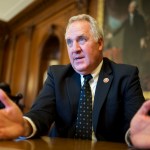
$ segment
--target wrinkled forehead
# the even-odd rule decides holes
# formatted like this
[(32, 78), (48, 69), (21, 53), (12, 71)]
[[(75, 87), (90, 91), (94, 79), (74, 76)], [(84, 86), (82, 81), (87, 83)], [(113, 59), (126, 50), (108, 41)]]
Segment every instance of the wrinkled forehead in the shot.
[(91, 29), (90, 25), (88, 21), (75, 21), (71, 23), (67, 26), (65, 37), (65, 39), (69, 37), (70, 36), (81, 35), (86, 34), (90, 34), (91, 33)]

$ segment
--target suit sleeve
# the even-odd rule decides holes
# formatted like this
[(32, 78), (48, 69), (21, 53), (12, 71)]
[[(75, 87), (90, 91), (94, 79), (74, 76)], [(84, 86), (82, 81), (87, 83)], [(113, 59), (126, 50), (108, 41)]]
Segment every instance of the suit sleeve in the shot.
[(145, 100), (143, 94), (140, 83), (140, 80), (138, 74), (139, 73), (137, 68), (134, 68), (131, 72), (130, 70), (130, 75), (128, 77), (126, 81), (126, 83), (123, 93), (124, 91), (124, 97), (125, 95), (124, 102), (124, 113), (125, 111), (124, 116), (124, 125), (126, 131), (129, 127), (129, 124), (132, 118), (137, 111), (141, 106)]
[(52, 123), (54, 122), (56, 113), (55, 100), (55, 87), (53, 75), (50, 68), (49, 68), (48, 72), (48, 76), (45, 82), (43, 87), (35, 101), (35, 102), (32, 107), (30, 111), (26, 114), (25, 115), (25, 116), (30, 118), (33, 121), (37, 128), (37, 132), (36, 134), (37, 136), (47, 134)]

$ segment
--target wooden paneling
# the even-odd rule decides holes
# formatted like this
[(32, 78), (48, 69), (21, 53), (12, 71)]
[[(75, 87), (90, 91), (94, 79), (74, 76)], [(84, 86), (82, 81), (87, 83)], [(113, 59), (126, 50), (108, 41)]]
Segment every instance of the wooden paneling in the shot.
[(9, 33), (9, 29), (7, 23), (5, 23), (5, 22), (0, 20), (0, 79), (1, 81), (2, 73), (2, 65), (4, 60), (3, 57), (5, 49), (6, 49), (5, 44), (7, 42), (7, 38)]
[(16, 36), (16, 40), (14, 50), (14, 54), (12, 62), (12, 74), (10, 79), (10, 83), (12, 88), (12, 92), (15, 93), (19, 92), (24, 93), (25, 93), (26, 82), (27, 78), (28, 68), (28, 61), (30, 53), (30, 43), (31, 29), (28, 29)]
[(10, 83), (10, 81), (12, 73), (13, 55), (14, 57), (14, 46), (16, 41), (14, 40), (16, 39), (15, 36), (16, 35), (9, 37), (9, 40), (6, 47), (3, 51), (4, 51), (3, 54), (3, 61), (2, 65), (3, 64), (2, 68), (1, 77), (1, 81), (4, 82)]

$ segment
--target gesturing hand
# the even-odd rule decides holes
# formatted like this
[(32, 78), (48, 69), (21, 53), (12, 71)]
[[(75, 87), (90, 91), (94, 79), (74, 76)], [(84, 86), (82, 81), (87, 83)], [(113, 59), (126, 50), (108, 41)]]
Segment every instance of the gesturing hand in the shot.
[(18, 137), (19, 136), (23, 135), (24, 131), (24, 121), (22, 115), (22, 113), (18, 106), (12, 101), (9, 98), (5, 93), (4, 91), (0, 89), (0, 100), (5, 106), (5, 108), (1, 109), (0, 110), (0, 139), (13, 139)]
[(146, 149), (150, 148), (150, 115), (148, 115), (148, 114), (150, 110), (150, 100), (147, 100), (142, 106), (137, 113), (136, 113), (131, 122), (130, 130), (131, 136), (131, 140), (133, 144), (136, 148), (140, 148), (145, 149), (146, 147)]

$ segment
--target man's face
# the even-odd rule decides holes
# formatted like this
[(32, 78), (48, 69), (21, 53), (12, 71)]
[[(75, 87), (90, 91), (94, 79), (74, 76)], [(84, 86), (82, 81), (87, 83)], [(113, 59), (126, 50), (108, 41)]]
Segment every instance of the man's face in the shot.
[(75, 71), (81, 74), (88, 74), (92, 72), (98, 65), (102, 59), (102, 52), (103, 44), (103, 40), (101, 39), (97, 41), (94, 38), (90, 30), (90, 24), (86, 21), (74, 21), (69, 27), (66, 33), (66, 40), (70, 61)]
[(128, 9), (129, 13), (134, 13), (136, 7), (134, 3), (132, 1), (129, 5)]

